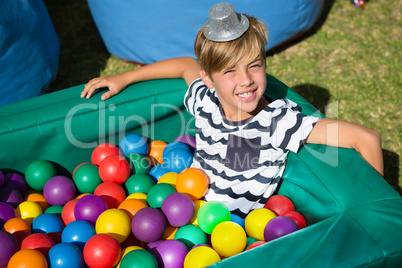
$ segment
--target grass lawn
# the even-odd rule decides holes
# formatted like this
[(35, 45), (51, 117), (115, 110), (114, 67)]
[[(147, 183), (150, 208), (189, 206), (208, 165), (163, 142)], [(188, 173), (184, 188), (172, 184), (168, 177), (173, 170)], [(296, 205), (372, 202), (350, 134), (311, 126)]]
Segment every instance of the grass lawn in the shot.
[[(392, 187), (402, 194), (401, 160), (402, 150), (401, 137), (402, 129), (401, 120), (401, 69), (402, 25), (401, 20), (402, 2), (398, 0), (385, 0), (369, 1), (364, 10), (354, 6), (347, 0), (327, 0), (323, 18), (312, 31), (288, 45), (267, 55), (267, 71), (294, 89), (328, 117), (350, 121), (375, 129), (381, 133), (384, 151), (385, 178)], [(139, 67), (110, 55), (103, 45), (95, 26), (85, 0), (61, 1), (44, 0), (61, 42), (60, 62), (57, 78), (49, 91), (54, 91), (85, 83), (93, 77), (119, 73)]]

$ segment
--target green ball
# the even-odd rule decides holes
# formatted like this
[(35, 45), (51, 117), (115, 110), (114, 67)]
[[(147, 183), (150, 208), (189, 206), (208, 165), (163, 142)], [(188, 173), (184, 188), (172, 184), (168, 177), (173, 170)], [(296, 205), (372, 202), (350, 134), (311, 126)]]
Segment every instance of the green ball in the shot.
[(130, 176), (126, 182), (124, 184), (129, 194), (137, 193), (148, 193), (149, 191), (155, 184), (154, 180), (148, 175), (144, 174), (135, 174), (131, 176)]
[(132, 153), (128, 155), (127, 154), (126, 158), (130, 164), (131, 171), (136, 174), (148, 174), (150, 170), (151, 167), (149, 162), (145, 156), (138, 153)]
[(35, 190), (42, 191), (46, 182), (52, 178), (53, 177), (57, 175), (55, 166), (50, 162), (45, 160), (35, 160), (28, 165), (25, 174), (25, 178), (27, 183), (31, 188)]
[(120, 263), (120, 268), (144, 268), (142, 267), (151, 268), (157, 268), (158, 266), (157, 262), (154, 256), (149, 252), (145, 250), (141, 249), (137, 249), (129, 252), (123, 257)]
[(157, 208), (161, 208), (163, 202), (166, 197), (170, 194), (176, 192), (175, 188), (171, 185), (166, 183), (158, 183), (160, 184), (156, 184), (148, 191), (147, 196), (147, 201), (150, 207)]
[(260, 241), (256, 238), (252, 237), (247, 237), (245, 249), (250, 245), (255, 242)]
[(190, 250), (196, 245), (202, 244), (206, 244), (208, 243), (208, 239), (205, 233), (198, 226), (191, 224), (187, 225), (185, 225), (179, 228), (176, 232), (174, 236), (174, 240), (178, 240), (184, 244)]
[(78, 189), (81, 193), (88, 193), (93, 194), (95, 190), (102, 182), (102, 181), (99, 174), (99, 170), (98, 166), (95, 165), (90, 163), (86, 163), (77, 167), (74, 173), (73, 179)]
[(62, 209), (63, 211), (63, 206), (59, 205), (54, 205), (56, 206), (50, 206), (50, 207), (46, 209), (44, 213), (48, 213), (57, 215), (57, 216), (61, 217)]
[(204, 232), (211, 235), (213, 230), (219, 223), (231, 220), (231, 215), (230, 211), (226, 205), (218, 201), (210, 201), (202, 205), (198, 211), (197, 217), (197, 221), (200, 227)]

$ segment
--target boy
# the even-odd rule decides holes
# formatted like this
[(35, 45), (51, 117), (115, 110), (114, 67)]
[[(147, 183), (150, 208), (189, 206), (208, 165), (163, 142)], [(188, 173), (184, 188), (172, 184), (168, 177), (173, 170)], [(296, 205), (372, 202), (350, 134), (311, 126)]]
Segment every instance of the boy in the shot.
[[(315, 143), (356, 149), (382, 176), (383, 169), (381, 141), (378, 133), (365, 127), (343, 121), (305, 116), (300, 113), (296, 104), (286, 99), (270, 101), (263, 97), (267, 85), (265, 53), (265, 47), (267, 40), (267, 29), (263, 23), (252, 17), (236, 13), (229, 3), (218, 3), (212, 7), (209, 13), (210, 19), (197, 34), (194, 48), (198, 61), (189, 57), (177, 58), (158, 62), (118, 75), (92, 79), (85, 87), (81, 96), (89, 98), (96, 89), (107, 86), (110, 90), (102, 95), (103, 100), (107, 99), (123, 90), (129, 84), (141, 81), (162, 78), (183, 78), (189, 87), (184, 100), (187, 110), (196, 117), (196, 133), (197, 149), (194, 156), (193, 166), (204, 170), (211, 179), (210, 189), (206, 197), (206, 201), (215, 200), (225, 203), (233, 213), (245, 218), (250, 210), (263, 206), (278, 184), (285, 168), (286, 158), (289, 151), (297, 152), (304, 143)], [(338, 133), (327, 132), (327, 125), (337, 126)]]

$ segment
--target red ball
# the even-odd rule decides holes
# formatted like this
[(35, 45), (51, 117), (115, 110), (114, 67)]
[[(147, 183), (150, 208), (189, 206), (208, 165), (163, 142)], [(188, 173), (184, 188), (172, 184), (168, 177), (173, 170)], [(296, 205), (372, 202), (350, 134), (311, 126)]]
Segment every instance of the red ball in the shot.
[(117, 155), (112, 155), (105, 158), (100, 162), (99, 167), (99, 174), (102, 181), (106, 182), (110, 181), (111, 182), (115, 182), (121, 184), (125, 183), (129, 177), (130, 175), (130, 166), (128, 162), (124, 157)]
[(91, 159), (92, 163), (99, 166), (100, 162), (105, 158), (111, 155), (120, 155), (120, 151), (118, 147), (110, 143), (105, 143), (98, 145), (93, 151), (91, 157)]
[(284, 216), (291, 218), (297, 225), (299, 229), (305, 228), (307, 225), (307, 223), (305, 217), (300, 213), (296, 211), (291, 211), (287, 213)]
[(74, 212), (75, 206), (78, 201), (78, 199), (72, 199), (65, 204), (62, 210), (61, 216), (63, 221), (66, 226), (71, 222), (76, 220)]
[(86, 264), (90, 267), (115, 267), (118, 263), (120, 258), (121, 252), (121, 247), (119, 243), (116, 239), (111, 236), (107, 234), (96, 234), (90, 238), (86, 243), (83, 250), (83, 256)]
[(295, 207), (293, 203), (288, 197), (281, 195), (272, 195), (265, 204), (264, 207), (272, 211), (278, 216), (283, 216), (287, 213), (295, 210)]
[(37, 250), (43, 254), (45, 256), (46, 256), (48, 252), (55, 244), (55, 243), (48, 235), (40, 233), (34, 233), (36, 234), (31, 234), (26, 237), (22, 242), (21, 246), (21, 250), (26, 249), (33, 249)]
[(94, 194), (101, 197), (107, 204), (108, 208), (118, 208), (121, 202), (125, 200), (126, 196), (125, 192), (122, 186), (119, 184), (115, 182), (103, 182), (95, 189)]
[(257, 247), (266, 243), (268, 242), (265, 241), (258, 241), (251, 243), (246, 249), (246, 250), (250, 250), (251, 249)]

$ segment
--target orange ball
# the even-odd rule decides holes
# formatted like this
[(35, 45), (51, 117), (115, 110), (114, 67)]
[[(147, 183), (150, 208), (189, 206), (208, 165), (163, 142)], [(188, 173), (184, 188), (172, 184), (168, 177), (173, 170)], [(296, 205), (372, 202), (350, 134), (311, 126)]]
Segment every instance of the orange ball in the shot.
[(10, 259), (7, 267), (10, 268), (22, 268), (20, 267), (29, 268), (47, 268), (48, 266), (46, 259), (43, 254), (38, 251), (39, 250), (31, 249), (24, 249), (15, 253)]
[(21, 218), (11, 218), (4, 224), (3, 229), (4, 230), (12, 234), (18, 231), (24, 231), (30, 233), (31, 233), (31, 228), (29, 223), (23, 219)]
[(186, 194), (193, 200), (197, 200), (205, 196), (208, 191), (209, 187), (210, 180), (207, 174), (203, 170), (196, 168), (188, 168), (179, 173), (176, 182), (176, 188), (177, 192), (181, 192)]
[(149, 145), (150, 147), (149, 156), (151, 156), (154, 158), (161, 164), (163, 163), (162, 156), (163, 151), (167, 143), (159, 140), (154, 140), (156, 141), (152, 141)]
[(148, 206), (144, 203), (144, 202), (138, 199), (125, 199), (118, 207), (118, 209), (122, 210), (129, 216), (130, 220), (131, 220), (134, 215), (141, 209)]
[(39, 192), (33, 191), (29, 193), (28, 194), (26, 197), (26, 201), (32, 201), (38, 204), (41, 208), (43, 213), (44, 213), (46, 209), (50, 207), (49, 203), (47, 201), (44, 196)]

